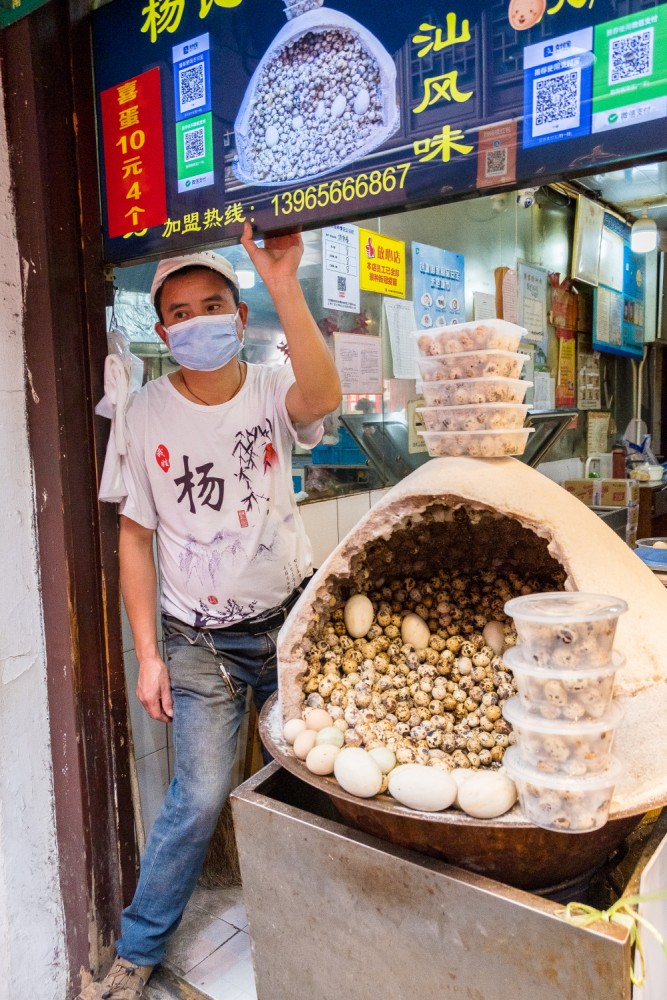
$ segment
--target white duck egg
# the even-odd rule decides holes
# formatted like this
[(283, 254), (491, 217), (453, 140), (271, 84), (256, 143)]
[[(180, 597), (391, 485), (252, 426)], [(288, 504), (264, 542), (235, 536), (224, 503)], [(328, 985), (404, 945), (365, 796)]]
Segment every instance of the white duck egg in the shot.
[(459, 796), (458, 794), (463, 784), (471, 777), (474, 772), (469, 768), (455, 768), (450, 773), (457, 786), (457, 793), (456, 798), (453, 804), (456, 807), (460, 808), (459, 800)]
[(329, 744), (341, 748), (344, 741), (344, 733), (335, 725), (325, 727), (318, 731), (316, 735), (315, 745), (317, 746)]
[(349, 635), (353, 638), (361, 638), (366, 635), (373, 622), (374, 612), (373, 606), (370, 600), (366, 595), (360, 594), (355, 594), (347, 600), (343, 611), (344, 622)]
[(322, 729), (333, 726), (333, 720), (327, 711), (323, 709), (314, 709), (307, 714), (305, 722), (306, 724), (306, 729), (318, 732)]
[(354, 111), (359, 116), (365, 113), (368, 109), (370, 102), (370, 94), (366, 89), (362, 89), (357, 94), (354, 101)]
[(505, 774), (490, 772), (476, 772), (459, 787), (458, 798), (460, 808), (469, 815), (482, 819), (494, 818), (507, 812), (515, 804), (517, 797), (517, 791), (514, 782)]
[(346, 97), (340, 93), (334, 100), (331, 107), (331, 116), (334, 118), (340, 118), (344, 114), (346, 107)]
[(411, 644), (417, 649), (425, 649), (428, 645), (431, 635), (428, 625), (420, 616), (415, 613), (409, 613), (403, 620), (401, 626), (401, 634), (403, 642)]
[(300, 718), (289, 719), (284, 725), (283, 736), (288, 744), (293, 745), (295, 739), (298, 734), (306, 729), (306, 725), (304, 720)]
[(294, 754), (298, 759), (305, 760), (310, 751), (315, 745), (316, 734), (314, 730), (306, 729), (297, 735), (294, 741), (293, 748)]
[(403, 805), (413, 809), (431, 812), (443, 810), (449, 807), (455, 799), (457, 791), (456, 783), (447, 772), (437, 768), (426, 767), (419, 764), (406, 764), (396, 768), (388, 775), (388, 790), (391, 796)]
[(336, 758), (334, 768), (334, 774), (338, 782), (344, 790), (353, 795), (364, 798), (371, 798), (380, 791), (383, 781), (382, 771), (374, 759), (362, 748), (346, 747), (339, 752)]
[(266, 128), (265, 135), (265, 141), (267, 146), (271, 148), (277, 145), (280, 137), (279, 132), (276, 126), (271, 124)]
[(386, 747), (375, 747), (368, 751), (369, 755), (373, 758), (380, 768), (383, 774), (388, 774), (396, 765), (396, 757), (393, 751)]
[(505, 637), (503, 624), (498, 621), (490, 621), (483, 627), (482, 635), (485, 643), (499, 656), (505, 647)]
[(333, 773), (336, 758), (340, 752), (340, 748), (331, 744), (315, 745), (309, 752), (306, 758), (306, 766), (308, 770), (315, 774), (322, 775), (329, 775)]

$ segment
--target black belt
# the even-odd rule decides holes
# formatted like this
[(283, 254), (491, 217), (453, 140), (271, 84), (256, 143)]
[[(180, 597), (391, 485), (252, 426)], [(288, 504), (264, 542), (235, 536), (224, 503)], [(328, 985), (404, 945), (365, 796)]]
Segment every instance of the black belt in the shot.
[[(311, 579), (313, 574), (309, 574), (280, 606), (262, 614), (251, 618), (247, 618), (220, 629), (226, 633), (244, 633), (252, 635), (264, 634), (277, 628), (283, 624), (297, 600)], [(205, 628), (200, 631), (210, 631), (210, 628)], [(199, 628), (196, 626), (189, 626), (193, 628)]]

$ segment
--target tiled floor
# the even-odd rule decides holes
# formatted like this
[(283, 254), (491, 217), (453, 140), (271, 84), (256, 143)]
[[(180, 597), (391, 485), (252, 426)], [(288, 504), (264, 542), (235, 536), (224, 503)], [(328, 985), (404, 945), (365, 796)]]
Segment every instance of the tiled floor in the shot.
[(245, 909), (243, 905), (241, 888), (217, 889), (211, 890), (198, 887), (186, 909), (182, 923), (169, 944), (164, 965), (214, 1000), (257, 1000)]

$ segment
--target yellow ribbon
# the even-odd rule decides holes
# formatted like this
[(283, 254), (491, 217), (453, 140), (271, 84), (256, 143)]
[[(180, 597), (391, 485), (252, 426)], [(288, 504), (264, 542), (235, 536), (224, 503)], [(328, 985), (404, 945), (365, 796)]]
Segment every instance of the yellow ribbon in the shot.
[(620, 925), (629, 932), (631, 947), (636, 947), (640, 960), (641, 972), (639, 977), (636, 976), (633, 962), (630, 969), (630, 978), (634, 986), (642, 986), (645, 981), (645, 962), (639, 926), (653, 935), (667, 959), (667, 945), (663, 937), (655, 926), (632, 908), (642, 904), (667, 899), (667, 889), (655, 893), (631, 895), (619, 898), (611, 907), (603, 911), (581, 903), (573, 902), (568, 903), (565, 910), (561, 912), (568, 921), (582, 927), (586, 927), (600, 921)]

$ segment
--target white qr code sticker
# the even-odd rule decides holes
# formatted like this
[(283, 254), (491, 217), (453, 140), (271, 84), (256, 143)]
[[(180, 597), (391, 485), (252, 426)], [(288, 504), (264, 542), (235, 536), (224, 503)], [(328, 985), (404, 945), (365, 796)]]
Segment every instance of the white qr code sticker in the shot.
[(183, 133), (184, 145), (184, 162), (188, 163), (205, 157), (205, 131), (203, 127), (190, 130)]
[(580, 121), (581, 70), (577, 68), (535, 78), (533, 86), (533, 125), (532, 132), (534, 136), (548, 135), (561, 130), (578, 128)]
[(203, 61), (180, 69), (178, 75), (179, 108), (181, 113), (192, 111), (206, 104), (206, 87), (205, 64)]
[(653, 27), (623, 36), (611, 39), (609, 53), (609, 77), (608, 81), (610, 85), (621, 83), (650, 75), (653, 70)]

